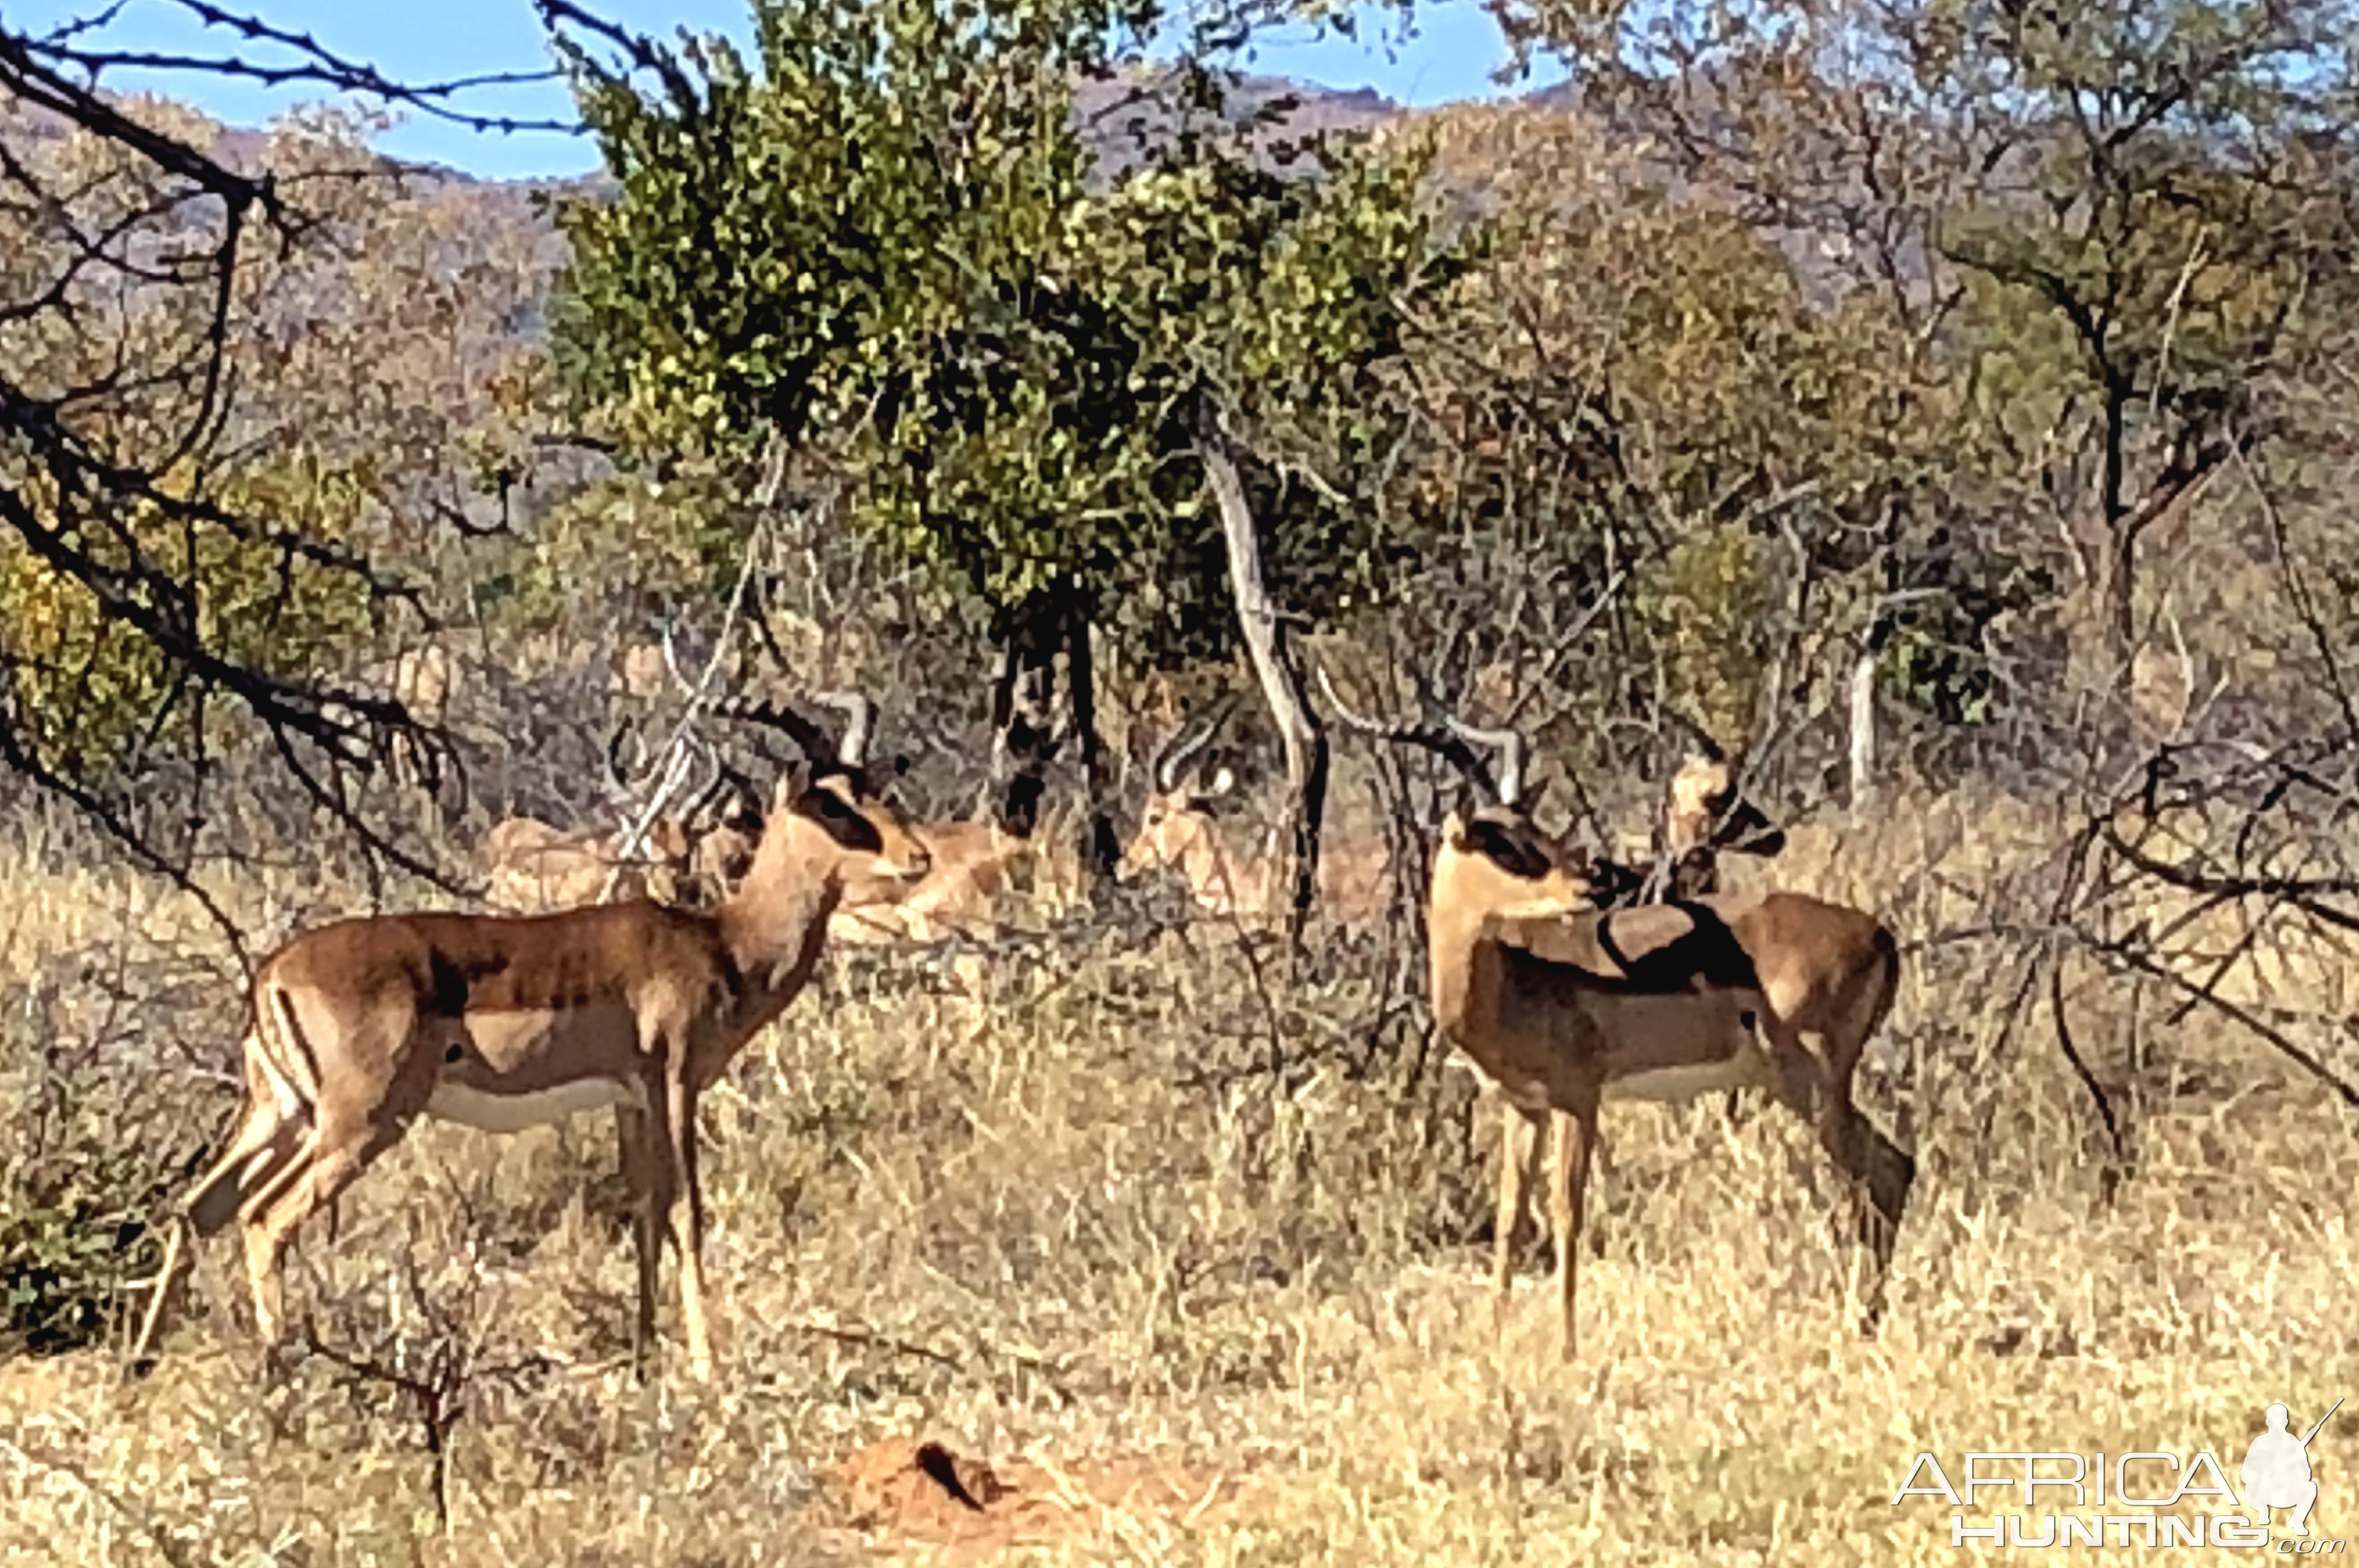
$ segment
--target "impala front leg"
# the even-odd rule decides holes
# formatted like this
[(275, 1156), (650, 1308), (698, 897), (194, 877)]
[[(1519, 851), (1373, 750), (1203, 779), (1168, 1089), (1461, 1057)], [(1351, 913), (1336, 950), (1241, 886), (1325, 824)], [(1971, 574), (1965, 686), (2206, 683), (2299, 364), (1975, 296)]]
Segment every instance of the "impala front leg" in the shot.
[(679, 1256), (683, 1333), (687, 1340), (692, 1369), (699, 1379), (710, 1378), (712, 1360), (705, 1309), (701, 1252), (704, 1224), (698, 1161), (695, 1119), (695, 1090), (683, 1073), (675, 1073), (668, 1078), (665, 1107), (674, 1201), (670, 1206), (675, 1243)]
[(1560, 1356), (1568, 1362), (1573, 1359), (1577, 1345), (1575, 1318), (1578, 1258), (1591, 1154), (1597, 1140), (1597, 1105), (1593, 1103), (1574, 1111), (1558, 1110), (1553, 1113), (1556, 1176), (1551, 1215), (1556, 1233), (1560, 1321)]
[(1531, 1186), (1542, 1155), (1546, 1116), (1504, 1100), (1500, 1176), (1495, 1227), (1494, 1290), (1493, 1310), (1495, 1336), (1504, 1329), (1516, 1255), (1532, 1228)]

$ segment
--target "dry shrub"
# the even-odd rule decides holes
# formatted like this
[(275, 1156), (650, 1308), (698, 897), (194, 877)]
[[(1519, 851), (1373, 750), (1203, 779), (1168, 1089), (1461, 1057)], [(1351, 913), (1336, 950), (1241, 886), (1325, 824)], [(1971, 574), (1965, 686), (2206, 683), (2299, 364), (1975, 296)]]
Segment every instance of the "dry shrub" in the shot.
[[(0, 1370), (0, 1562), (709, 1563), (966, 1560), (952, 1536), (877, 1507), (846, 1479), (875, 1448), (933, 1443), (1019, 1481), (1026, 1533), (1000, 1544), (1040, 1563), (1568, 1563), (1610, 1557), (1948, 1562), (1947, 1514), (1888, 1502), (1918, 1449), (2237, 1446), (2272, 1399), (2308, 1411), (2355, 1370), (2347, 1312), (2359, 1160), (2310, 1085), (2224, 1034), (2201, 1041), (2229, 1097), (2180, 1096), (2141, 1121), (2136, 1177), (2107, 1196), (2085, 1094), (2034, 1016), (2005, 1007), (2018, 955), (1999, 942), (1926, 940), (2025, 906), (2054, 845), (2038, 805), (1949, 798), (1887, 812), (1876, 827), (1798, 843), (1797, 877), (1829, 892), (1882, 889), (1874, 900), (1913, 946), (1899, 1008), (1864, 1086), (1871, 1114), (1917, 1148), (1921, 1169), (1880, 1338), (1853, 1331), (1859, 1258), (1830, 1222), (1831, 1181), (1807, 1131), (1769, 1112), (1729, 1123), (1716, 1103), (1610, 1112), (1573, 1367), (1554, 1364), (1546, 1290), (1526, 1279), (1496, 1353), (1485, 1308), (1492, 1122), (1470, 1125), (1468, 1074), (1441, 1072), (1388, 996), (1386, 952), (1324, 925), (1297, 974), (1222, 926), (1124, 918), (1050, 928), (994, 952), (974, 991), (911, 955), (835, 953), (822, 980), (707, 1099), (719, 1380), (686, 1384), (675, 1340), (647, 1388), (625, 1370), (632, 1278), (607, 1126), (592, 1119), (503, 1140), (423, 1127), (346, 1198), (339, 1244), (309, 1234), (289, 1289), (344, 1357), (430, 1367), (436, 1344), (466, 1349), (462, 1412), (447, 1428), (448, 1533), (440, 1528), (417, 1396), (318, 1356), (276, 1371), (247, 1345), (235, 1259), (218, 1247), (153, 1379), (117, 1389), (102, 1357), (18, 1358)], [(2340, 1421), (2312, 1444), (2339, 1530), (2359, 1421)], [(186, 1084), (189, 1069), (160, 1054), (135, 1071)]]

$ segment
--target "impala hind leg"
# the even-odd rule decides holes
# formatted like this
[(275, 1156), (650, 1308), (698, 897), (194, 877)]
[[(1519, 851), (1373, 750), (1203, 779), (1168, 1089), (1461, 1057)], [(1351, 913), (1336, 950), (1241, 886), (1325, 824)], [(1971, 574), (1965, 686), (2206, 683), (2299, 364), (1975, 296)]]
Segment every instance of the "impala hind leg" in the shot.
[(217, 1234), (264, 1186), (277, 1181), (309, 1131), (308, 1113), (282, 1099), (251, 1034), (247, 1035), (242, 1052), (248, 1094), (247, 1106), (229, 1147), (185, 1194), (179, 1207), (201, 1237)]
[(1914, 1174), (1914, 1160), (1865, 1119), (1850, 1096), (1847, 1079), (1831, 1078), (1821, 1057), (1804, 1048), (1799, 1040), (1771, 1040), (1776, 1092), (1778, 1100), (1813, 1128), (1821, 1146), (1843, 1179), (1842, 1212), (1849, 1218), (1852, 1236), (1869, 1250), (1873, 1268), (1861, 1323), (1862, 1333), (1872, 1334), (1879, 1324), (1885, 1302), (1885, 1287), (1900, 1221)]
[[(1875, 1334), (1886, 1305), (1886, 1289), (1901, 1221), (1915, 1174), (1915, 1160), (1865, 1118), (1846, 1093), (1835, 1094), (1821, 1130), (1821, 1140), (1832, 1155), (1839, 1143), (1850, 1152), (1850, 1160), (1837, 1160), (1854, 1185), (1855, 1231), (1873, 1259), (1874, 1274), (1860, 1325), (1863, 1334)], [(1864, 1196), (1864, 1209), (1856, 1201)]]
[(658, 1148), (650, 1127), (648, 1113), (635, 1105), (617, 1105), (615, 1115), (619, 1155), (632, 1206), (633, 1240), (636, 1282), (631, 1350), (634, 1377), (644, 1382), (654, 1345), (661, 1247), (673, 1198), (670, 1166)]
[(282, 1340), (284, 1322), (283, 1263), (288, 1245), (303, 1221), (332, 1201), (398, 1138), (401, 1127), (321, 1122), (277, 1181), (249, 1203), (241, 1216), (249, 1282), (258, 1333), (266, 1344), (276, 1345)]

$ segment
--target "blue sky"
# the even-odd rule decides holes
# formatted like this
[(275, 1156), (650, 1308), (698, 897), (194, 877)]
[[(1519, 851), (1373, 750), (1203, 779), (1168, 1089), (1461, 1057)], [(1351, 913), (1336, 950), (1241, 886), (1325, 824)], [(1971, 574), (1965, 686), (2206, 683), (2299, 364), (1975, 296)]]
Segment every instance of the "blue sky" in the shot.
[[(416, 82), (504, 71), (535, 71), (549, 64), (540, 30), (527, 0), (251, 0), (250, 8), (282, 29), (310, 32), (329, 50), (373, 63), (393, 79)], [(1341, 88), (1373, 87), (1397, 101), (1419, 106), (1497, 93), (1488, 76), (1506, 58), (1497, 27), (1473, 0), (1423, 0), (1412, 38), (1401, 38), (1391, 9), (1364, 6), (1357, 42), (1300, 26), (1273, 33), (1257, 44), (1250, 68)], [(596, 155), (585, 141), (547, 133), (485, 135), (414, 116), (382, 143), (388, 153), (496, 177), (570, 175), (594, 168)], [(318, 93), (298, 89), (268, 91), (249, 83), (188, 73), (109, 75), (109, 85), (162, 92), (189, 100), (227, 123), (255, 126)], [(232, 51), (236, 41), (216, 28), (210, 32), (172, 0), (126, 0), (116, 21), (98, 37), (115, 48), (216, 55)], [(746, 37), (745, 0), (603, 0), (598, 11), (636, 27), (668, 33), (679, 25)], [(568, 119), (571, 106), (560, 85), (540, 85), (470, 94), (468, 104), (481, 113), (534, 119)], [(10, 27), (38, 31), (100, 9), (103, 0), (0, 0), (0, 16)]]

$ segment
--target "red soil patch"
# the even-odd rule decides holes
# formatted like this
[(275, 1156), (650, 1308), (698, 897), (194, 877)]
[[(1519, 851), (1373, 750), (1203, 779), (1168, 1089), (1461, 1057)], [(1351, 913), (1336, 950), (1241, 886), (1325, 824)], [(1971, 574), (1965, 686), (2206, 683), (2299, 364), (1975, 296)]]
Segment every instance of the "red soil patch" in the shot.
[(894, 1440), (868, 1445), (840, 1461), (832, 1474), (844, 1527), (861, 1533), (985, 1553), (1097, 1529), (1110, 1515), (1136, 1519), (1154, 1517), (1182, 1526), (1204, 1526), (1232, 1513), (1242, 1487), (1238, 1476), (1214, 1470), (1139, 1457), (1071, 1465), (1014, 1461), (989, 1464), (953, 1453), (939, 1443)]

